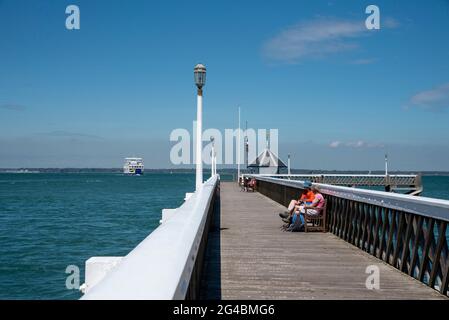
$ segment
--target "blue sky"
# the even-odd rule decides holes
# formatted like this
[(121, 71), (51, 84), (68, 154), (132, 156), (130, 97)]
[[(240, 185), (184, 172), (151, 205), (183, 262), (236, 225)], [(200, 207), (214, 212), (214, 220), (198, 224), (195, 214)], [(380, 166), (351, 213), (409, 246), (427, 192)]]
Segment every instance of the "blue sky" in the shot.
[[(42, 1), (0, 0), (0, 167), (121, 167), (124, 156), (143, 155), (148, 168), (174, 167), (169, 161), (170, 133), (174, 128), (191, 128), (191, 122), (196, 116), (196, 101), (192, 67), (200, 61), (208, 67), (204, 101), (204, 128), (232, 128), (236, 127), (237, 105), (242, 107), (242, 118), (253, 128), (278, 128), (281, 159), (292, 153), (292, 167), (314, 169), (348, 169), (373, 170), (382, 168), (384, 153), (389, 152), (392, 170), (449, 170), (449, 1), (233, 1)], [(65, 7), (70, 4), (78, 5), (81, 11), (81, 30), (70, 31), (65, 28)], [(381, 30), (364, 29), (365, 9), (370, 3), (379, 6), (381, 14)]]

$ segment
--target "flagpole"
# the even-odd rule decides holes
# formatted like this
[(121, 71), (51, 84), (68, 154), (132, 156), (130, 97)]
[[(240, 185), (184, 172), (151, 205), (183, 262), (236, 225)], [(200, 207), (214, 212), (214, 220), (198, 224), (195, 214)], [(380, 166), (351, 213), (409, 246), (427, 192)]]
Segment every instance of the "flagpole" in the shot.
[(240, 130), (241, 132), (240, 123), (240, 107), (238, 107), (238, 134), (237, 151), (237, 160), (238, 178), (238, 182), (240, 182), (240, 141), (241, 137)]

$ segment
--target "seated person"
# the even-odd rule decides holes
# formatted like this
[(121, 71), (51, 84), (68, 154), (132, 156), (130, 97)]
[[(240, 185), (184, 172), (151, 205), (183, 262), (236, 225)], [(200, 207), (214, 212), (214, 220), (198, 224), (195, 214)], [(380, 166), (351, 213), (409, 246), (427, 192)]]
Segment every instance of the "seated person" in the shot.
[(239, 183), (241, 187), (242, 192), (243, 191), (247, 191), (248, 184), (249, 182), (249, 178), (247, 177), (242, 177), (239, 179)]
[[(309, 209), (312, 208), (321, 208), (325, 205), (325, 200), (322, 194), (320, 193), (319, 188), (314, 186), (310, 189), (314, 194), (315, 197), (313, 201), (310, 205), (307, 205), (307, 214), (312, 215), (318, 215), (321, 211), (322, 210)], [(295, 223), (296, 220), (299, 216), (303, 225), (305, 222), (304, 213), (305, 215), (305, 210), (306, 206), (302, 205), (300, 205), (295, 207), (296, 209), (294, 215), (292, 216), (291, 223)]]
[(293, 214), (297, 206), (304, 204), (308, 205), (311, 204), (314, 199), (315, 195), (314, 194), (311, 190), (311, 182), (308, 181), (304, 182), (304, 188), (298, 200), (292, 199), (288, 207), (288, 211), (283, 212), (278, 215), (282, 218), (290, 221)]
[(250, 189), (254, 191), (256, 186), (256, 180), (257, 179), (253, 178), (248, 182), (248, 189)]

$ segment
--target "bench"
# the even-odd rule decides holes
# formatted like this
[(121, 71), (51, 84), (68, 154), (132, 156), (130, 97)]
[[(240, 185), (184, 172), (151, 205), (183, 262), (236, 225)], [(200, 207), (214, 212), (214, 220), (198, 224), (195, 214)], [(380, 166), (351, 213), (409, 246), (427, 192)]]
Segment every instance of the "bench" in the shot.
[[(304, 230), (305, 232), (316, 231), (326, 232), (326, 209), (327, 203), (326, 200), (324, 206), (320, 208), (312, 207), (305, 207), (304, 220), (305, 218)], [(317, 214), (311, 214), (307, 212), (309, 211), (310, 213), (310, 210), (319, 211)]]

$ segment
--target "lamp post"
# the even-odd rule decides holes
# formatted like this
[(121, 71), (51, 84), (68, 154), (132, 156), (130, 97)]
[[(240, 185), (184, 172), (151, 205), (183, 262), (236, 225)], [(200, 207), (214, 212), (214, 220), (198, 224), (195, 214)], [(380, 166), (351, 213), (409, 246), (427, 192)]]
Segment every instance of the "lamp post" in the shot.
[(290, 158), (290, 154), (288, 154), (288, 175), (292, 174), (291, 173), (291, 169)]
[(211, 154), (211, 176), (215, 176), (216, 172), (215, 165), (215, 154), (214, 143), (214, 139), (211, 135), (210, 140), (212, 145)]
[(197, 116), (196, 139), (196, 190), (200, 189), (203, 183), (202, 156), (202, 102), (203, 94), (202, 89), (205, 84), (206, 76), (206, 70), (205, 66), (201, 64), (197, 64), (194, 69), (194, 77), (195, 83), (197, 87)]
[(385, 154), (385, 190), (386, 192), (390, 192), (391, 190), (390, 179), (388, 169), (388, 154)]

